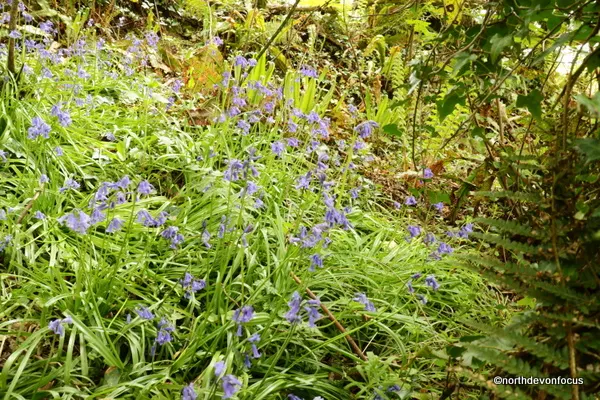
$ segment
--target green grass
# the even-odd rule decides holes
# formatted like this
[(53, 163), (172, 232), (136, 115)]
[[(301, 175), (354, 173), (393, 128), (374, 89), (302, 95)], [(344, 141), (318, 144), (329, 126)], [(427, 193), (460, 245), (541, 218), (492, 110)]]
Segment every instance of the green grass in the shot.
[[(317, 178), (312, 181), (313, 192), (295, 189), (297, 178), (316, 167), (317, 157), (289, 147), (280, 159), (269, 150), (272, 142), (286, 136), (291, 107), (284, 106), (288, 100), (305, 113), (332, 108), (333, 89), (324, 91), (318, 81), (291, 73), (283, 79), (273, 75), (273, 66), (261, 60), (242, 81), (240, 67), (231, 69), (239, 86), (261, 79), (275, 88), (286, 82), (271, 124), (261, 120), (246, 137), (235, 127), (240, 116), (204, 126), (188, 124), (188, 112), (198, 104), (198, 96), (188, 91), (178, 98), (172, 110), (165, 111), (165, 100), (175, 94), (149, 70), (140, 69), (130, 76), (123, 73), (123, 59), (116, 51), (93, 51), (82, 57), (67, 57), (57, 66), (30, 53), (23, 59), (35, 70), (20, 83), (21, 99), (14, 99), (13, 85), (4, 85), (1, 102), (0, 148), (7, 152), (7, 161), (0, 164), (0, 209), (9, 210), (0, 225), (0, 236), (13, 235), (0, 259), (0, 396), (6, 399), (79, 398), (179, 399), (182, 388), (192, 382), (199, 399), (221, 398), (224, 391), (214, 375), (214, 364), (223, 359), (227, 371), (243, 383), (236, 399), (285, 399), (290, 392), (304, 398), (369, 399), (393, 384), (401, 385), (403, 398), (430, 396), (442, 392), (449, 362), (445, 347), (463, 335), (475, 334), (462, 321), (498, 321), (498, 299), (479, 276), (461, 269), (451, 255), (434, 262), (429, 257), (431, 250), (419, 238), (407, 241), (407, 225), (418, 223), (417, 210), (386, 210), (389, 201), (354, 169), (342, 169), (351, 162), (368, 167), (368, 149), (337, 151), (334, 141), (320, 141), (320, 152), (329, 149), (330, 161), (326, 174), (338, 208), (352, 206), (348, 217), (353, 229), (332, 228), (327, 234), (333, 242), (326, 248), (304, 249), (289, 242), (302, 225), (310, 228), (323, 221), (326, 210)], [(116, 181), (126, 174), (132, 179), (131, 192), (144, 179), (157, 189), (149, 196), (128, 195), (128, 201), (105, 211), (107, 219), (79, 235), (57, 221), (74, 210), (86, 210), (102, 181)], [(307, 300), (306, 289), (313, 291), (354, 338), (368, 358), (365, 363), (354, 353), (341, 332), (325, 317), (312, 329), (305, 322), (293, 326), (285, 318), (292, 292), (297, 291)], [(247, 159), (249, 148), (256, 148), (258, 176), (249, 178), (262, 188), (252, 196), (238, 196), (246, 181), (230, 182), (222, 178), (229, 159)], [(145, 208), (155, 217), (161, 210), (170, 213), (165, 226), (177, 226), (186, 240), (174, 250), (160, 234), (164, 228), (147, 228), (136, 222), (136, 213)], [(426, 305), (406, 289), (410, 277), (417, 272), (435, 275), (442, 287), (434, 292), (421, 279), (414, 283), (415, 293), (428, 296)], [(27, 139), (32, 117), (40, 116), (53, 127), (49, 139)], [(186, 299), (180, 281), (186, 272), (206, 281), (206, 288)], [(172, 341), (152, 351), (161, 317), (176, 327)], [(254, 306), (255, 316), (243, 326), (243, 336), (238, 338), (232, 312), (245, 305)], [(59, 101), (69, 110), (74, 124), (62, 128), (50, 114), (51, 107)], [(250, 352), (249, 335), (260, 333), (258, 348), (263, 356), (244, 368), (244, 354)], [(47, 326), (52, 319), (72, 317), (63, 336), (54, 334)], [(212, 95), (224, 113), (232, 99), (230, 90), (215, 89)], [(363, 291), (377, 309), (368, 313), (352, 298)], [(125, 221), (124, 230), (111, 234), (105, 232), (106, 224), (115, 216)], [(267, 101), (257, 90), (248, 90), (249, 107), (259, 107)], [(310, 256), (317, 251), (324, 256), (324, 267), (310, 273)], [(153, 321), (144, 321), (134, 312), (139, 305), (147, 307), (156, 315)], [(66, 67), (76, 72), (80, 64), (92, 76), (87, 80), (64, 74)], [(68, 177), (82, 184), (79, 190), (59, 191)], [(217, 234), (222, 215), (227, 216), (230, 230), (220, 239)], [(302, 125), (296, 135), (304, 144), (310, 140), (310, 128)], [(42, 63), (52, 71), (58, 81), (41, 77)], [(350, 199), (348, 189), (361, 185), (360, 199)], [(92, 103), (78, 107), (73, 100), (89, 96)], [(204, 229), (211, 233), (210, 248), (204, 245)], [(263, 210), (253, 208), (256, 197), (262, 196)], [(80, 83), (80, 94), (63, 85)], [(113, 143), (102, 138), (108, 131), (117, 137)], [(36, 210), (45, 213), (46, 220), (34, 219)], [(118, 80), (104, 74), (106, 69), (118, 73)], [(49, 176), (49, 183), (39, 184), (41, 173)], [(61, 145), (63, 157), (53, 153)], [(292, 273), (300, 278), (302, 285), (295, 283)]]

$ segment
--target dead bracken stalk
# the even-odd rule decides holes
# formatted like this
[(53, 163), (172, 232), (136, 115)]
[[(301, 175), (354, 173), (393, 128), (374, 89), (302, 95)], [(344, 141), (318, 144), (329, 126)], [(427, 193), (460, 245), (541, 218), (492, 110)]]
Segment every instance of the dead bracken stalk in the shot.
[[(360, 348), (353, 339), (346, 331), (346, 330), (339, 322), (326, 306), (322, 303), (319, 303), (322, 309), (338, 330), (344, 334), (346, 339), (352, 348), (355, 354), (360, 357), (364, 361), (368, 360)], [(318, 300), (316, 295), (307, 287), (305, 292), (314, 300)], [(298, 285), (302, 285), (302, 280), (292, 272), (291, 274), (293, 278)]]

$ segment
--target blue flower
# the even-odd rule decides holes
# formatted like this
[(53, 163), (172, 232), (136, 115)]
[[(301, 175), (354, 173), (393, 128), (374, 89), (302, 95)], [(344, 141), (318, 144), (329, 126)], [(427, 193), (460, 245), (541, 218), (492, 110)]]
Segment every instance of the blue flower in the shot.
[(35, 218), (39, 220), (43, 220), (46, 219), (46, 218), (45, 214), (38, 210), (34, 215), (34, 219)]
[(322, 257), (318, 254), (314, 254), (310, 257), (311, 261), (311, 264), (308, 270), (312, 272), (315, 271), (315, 267), (323, 268), (323, 261)]
[(423, 178), (426, 179), (430, 179), (434, 177), (434, 175), (430, 168), (425, 168), (423, 172)]
[(354, 298), (353, 300), (358, 302), (364, 305), (365, 309), (365, 311), (374, 312), (376, 311), (376, 308), (375, 308), (373, 303), (367, 298), (366, 294), (362, 293), (357, 293)]
[(82, 234), (86, 234), (88, 229), (92, 226), (90, 217), (85, 213), (82, 210), (77, 213), (71, 213), (59, 218), (58, 222), (65, 225), (72, 230), (78, 233)]
[(182, 286), (186, 291), (185, 298), (189, 299), (193, 293), (195, 293), (205, 288), (206, 284), (205, 280), (196, 280), (192, 274), (186, 272), (183, 279), (179, 281)]
[(261, 340), (260, 334), (256, 333), (251, 336), (248, 340), (252, 345), (251, 346), (253, 354), (253, 358), (257, 359), (261, 357), (261, 355), (259, 351), (258, 350), (256, 343), (257, 343)]
[(151, 194), (154, 189), (153, 185), (152, 185), (146, 180), (142, 181), (141, 181), (137, 189), (138, 194), (147, 195)]
[(76, 181), (70, 178), (68, 178), (65, 182), (65, 186), (59, 189), (59, 192), (63, 193), (69, 189), (74, 189), (76, 190), (80, 188), (80, 184)]
[(410, 225), (412, 226), (408, 226), (408, 230), (410, 235), (410, 238), (413, 238), (419, 235), (420, 235), (421, 231), (420, 227)]
[(295, 187), (297, 189), (309, 189), (310, 182), (312, 173), (310, 171), (305, 175), (303, 175), (299, 178), (297, 183)]
[(438, 282), (436, 280), (434, 275), (428, 275), (425, 279), (425, 281), (426, 285), (430, 287), (435, 291), (437, 291), (438, 290), (440, 286)]
[(461, 228), (457, 234), (458, 237), (466, 239), (469, 237), (469, 233), (472, 233), (473, 231), (473, 224), (469, 223), (468, 223)]
[(147, 320), (151, 320), (155, 317), (154, 316), (151, 311), (147, 308), (143, 306), (139, 306), (139, 307), (136, 311), (140, 318)]
[(72, 319), (69, 317), (67, 317), (63, 319), (55, 319), (50, 322), (48, 326), (50, 330), (51, 330), (56, 334), (62, 336), (64, 335), (64, 325), (68, 324), (72, 324)]
[(373, 130), (379, 128), (379, 123), (378, 125), (375, 121), (369, 120), (357, 125), (354, 129), (354, 131), (358, 133), (361, 138), (364, 139), (368, 138), (373, 132)]
[(12, 235), (6, 235), (2, 241), (0, 243), (0, 252), (4, 251), (13, 238)]
[(426, 296), (422, 295), (423, 294), (418, 294), (417, 297), (423, 305), (427, 304), (427, 300)]
[(437, 211), (441, 213), (442, 212), (444, 207), (444, 203), (443, 202), (440, 202), (433, 204), (434, 208), (436, 208)]
[(214, 371), (215, 377), (220, 378), (223, 373), (225, 370), (225, 362), (223, 361), (219, 361), (215, 363), (214, 367)]
[(440, 242), (438, 249), (438, 253), (443, 254), (450, 254), (453, 252), (453, 248), (449, 245), (443, 242)]
[(228, 399), (232, 397), (236, 393), (239, 391), (242, 384), (234, 375), (225, 375), (222, 379), (222, 387), (224, 392), (223, 399)]
[(37, 116), (32, 119), (32, 125), (28, 129), (28, 139), (36, 139), (39, 135), (45, 138), (49, 138), (49, 133), (51, 129), (49, 125), (45, 123), (43, 119)]
[(436, 240), (435, 236), (431, 233), (427, 233), (423, 239), (423, 242), (426, 244), (430, 244), (435, 242)]
[(49, 181), (49, 179), (47, 175), (46, 174), (42, 174), (39, 179), (39, 181), (41, 184), (48, 183)]
[(271, 149), (274, 154), (279, 157), (281, 157), (285, 149), (285, 147), (284, 143), (280, 141), (276, 141), (271, 144)]
[(412, 281), (410, 279), (407, 283), (407, 289), (409, 293), (414, 293), (414, 289), (412, 285)]
[(124, 222), (124, 221), (118, 218), (113, 218), (109, 223), (106, 229), (107, 234), (108, 233), (113, 233), (118, 231), (122, 229)]
[(66, 127), (70, 125), (71, 125), (72, 121), (70, 116), (68, 112), (61, 109), (61, 107), (60, 103), (52, 106), (51, 111), (51, 115), (57, 117), (61, 126)]
[(194, 385), (195, 384), (191, 383), (189, 385), (184, 387), (182, 391), (182, 400), (195, 400), (197, 399), (197, 395), (194, 389)]
[(64, 153), (61, 147), (60, 146), (56, 146), (54, 149), (55, 154), (60, 157), (61, 155), (62, 157)]
[(248, 306), (244, 306), (240, 309), (235, 310), (232, 320), (237, 323), (237, 329), (236, 336), (242, 336), (242, 324), (249, 322), (253, 317), (254, 311), (252, 306), (246, 305)]
[(322, 317), (318, 310), (318, 308), (321, 304), (319, 300), (314, 300), (310, 299), (312, 300), (308, 300), (307, 304), (304, 308), (307, 313), (308, 317), (308, 327), (313, 328), (317, 325), (314, 323)]
[(170, 325), (166, 319), (162, 318), (158, 324), (158, 328), (159, 330), (157, 336), (155, 340), (158, 344), (163, 345), (172, 341), (171, 331), (172, 332), (174, 331), (174, 327)]
[(318, 78), (318, 74), (316, 70), (313, 68), (306, 65), (302, 65), (298, 72), (305, 77)]
[(297, 323), (301, 321), (299, 314), (300, 309), (302, 300), (301, 297), (297, 291), (295, 291), (292, 296), (292, 299), (287, 303), (290, 309), (285, 315), (286, 320), (290, 323)]
[(240, 179), (240, 173), (244, 167), (244, 164), (240, 160), (236, 159), (232, 159), (228, 161), (228, 169), (224, 172), (223, 177), (226, 181), (234, 182)]
[(417, 201), (414, 196), (410, 196), (405, 200), (405, 204), (409, 206), (413, 206), (417, 204)]

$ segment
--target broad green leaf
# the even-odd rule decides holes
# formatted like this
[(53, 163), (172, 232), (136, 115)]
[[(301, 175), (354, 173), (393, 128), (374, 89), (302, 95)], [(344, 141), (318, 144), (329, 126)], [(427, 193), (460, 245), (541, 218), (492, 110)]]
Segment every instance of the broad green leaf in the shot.
[(503, 50), (508, 46), (510, 46), (513, 40), (513, 37), (509, 35), (503, 36), (505, 35), (495, 34), (490, 40), (491, 47), (490, 51), (491, 57), (492, 62), (495, 63), (498, 57)]
[(580, 139), (576, 140), (576, 147), (587, 157), (586, 164), (594, 161), (600, 160), (600, 140), (593, 138), (586, 138), (584, 139)]
[(537, 88), (525, 96), (521, 95), (518, 96), (516, 104), (517, 107), (523, 107), (527, 108), (534, 118), (541, 120), (542, 115), (541, 104), (543, 100), (543, 97), (541, 93)]
[(402, 132), (396, 124), (388, 124), (383, 127), (383, 131), (388, 134), (399, 137), (402, 136)]
[(447, 95), (443, 100), (437, 102), (437, 107), (438, 115), (440, 122), (442, 121), (449, 115), (453, 112), (457, 104), (465, 105), (465, 96), (452, 92)]

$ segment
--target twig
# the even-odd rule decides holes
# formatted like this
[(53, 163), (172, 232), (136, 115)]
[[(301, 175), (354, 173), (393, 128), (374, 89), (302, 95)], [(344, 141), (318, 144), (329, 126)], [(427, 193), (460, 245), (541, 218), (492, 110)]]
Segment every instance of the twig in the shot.
[(268, 49), (288, 22), (295, 11), (299, 4), (300, 0), (296, 0), (292, 6), (284, 19), (278, 28), (266, 44), (261, 50), (255, 59), (259, 60), (261, 57)]
[[(15, 63), (15, 39), (9, 36), (8, 47), (8, 51), (7, 68), (10, 74), (14, 76), (16, 72)], [(9, 34), (16, 30), (17, 21), (18, 15), (18, 1), (13, 0), (10, 11)]]
[[(322, 309), (340, 332), (344, 334), (348, 342), (352, 348), (355, 354), (360, 357), (364, 361), (368, 360), (360, 348), (353, 339), (346, 331), (346, 330), (324, 304), (320, 303)], [(314, 300), (318, 300), (316, 295), (307, 287), (305, 292)], [(291, 273), (292, 277), (298, 285), (302, 285), (302, 280), (292, 272)]]
[[(36, 192), (33, 197), (28, 203), (20, 215), (17, 221), (17, 224), (20, 224), (28, 212), (32, 207), (34, 203), (37, 199), (41, 193), (41, 189), (37, 191)], [(12, 0), (15, 1), (17, 0)]]

